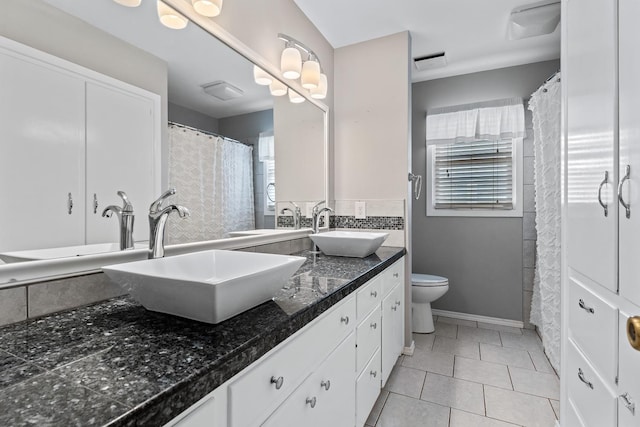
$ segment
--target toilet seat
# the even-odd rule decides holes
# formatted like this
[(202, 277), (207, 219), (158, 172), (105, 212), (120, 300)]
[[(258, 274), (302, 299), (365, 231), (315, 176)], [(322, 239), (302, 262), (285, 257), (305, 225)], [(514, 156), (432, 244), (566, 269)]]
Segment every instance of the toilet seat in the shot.
[(411, 275), (412, 281), (412, 286), (427, 287), (448, 286), (448, 279), (440, 276), (424, 274), (419, 274), (415, 273)]

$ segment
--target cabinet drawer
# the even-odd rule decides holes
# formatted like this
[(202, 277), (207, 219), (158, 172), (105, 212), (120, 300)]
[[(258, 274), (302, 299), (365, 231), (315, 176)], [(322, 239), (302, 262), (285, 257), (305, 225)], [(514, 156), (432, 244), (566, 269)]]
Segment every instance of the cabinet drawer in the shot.
[[(626, 323), (629, 316), (640, 315), (640, 308), (637, 312), (628, 314), (623, 312), (620, 313), (619, 320), (619, 379), (618, 394), (626, 396), (618, 398), (619, 427), (640, 425), (640, 351), (635, 350), (631, 345), (627, 337), (627, 328)], [(634, 409), (630, 411), (632, 404), (636, 404)]]
[(382, 291), (384, 297), (397, 285), (404, 282), (404, 257), (403, 257), (385, 270), (382, 274)]
[(380, 355), (380, 351), (377, 351), (358, 378), (356, 386), (356, 427), (363, 427), (378, 397), (381, 388)]
[(373, 278), (370, 282), (357, 292), (356, 298), (357, 300), (357, 316), (360, 321), (369, 314), (372, 309), (377, 305), (379, 305), (382, 299), (382, 275), (378, 275), (377, 277)]
[(355, 373), (354, 366), (355, 344), (355, 336), (353, 332), (322, 364), (269, 418), (262, 426), (267, 427), (295, 427), (302, 426), (309, 427), (342, 426), (353, 426), (355, 419)]
[(570, 335), (584, 354), (609, 384), (614, 384), (617, 373), (617, 330), (618, 316), (617, 309), (601, 299), (573, 279), (570, 279), (569, 300), (569, 329)]
[(321, 319), (315, 321), (289, 341), (272, 353), (267, 355), (244, 373), (238, 375), (238, 379), (229, 385), (229, 427), (245, 427), (254, 426), (257, 420), (262, 419), (282, 402), (327, 355), (334, 348), (355, 328), (356, 303), (354, 297), (349, 299)]
[(586, 360), (571, 340), (569, 340), (568, 351), (568, 371), (565, 377), (567, 380), (568, 393), (577, 411), (584, 423), (585, 427), (615, 426), (617, 409), (616, 402), (616, 398), (608, 388), (592, 366)]
[(374, 309), (366, 319), (360, 323), (356, 330), (357, 340), (357, 372), (360, 372), (371, 358), (375, 351), (380, 347), (382, 326), (381, 321), (381, 314), (380, 309)]

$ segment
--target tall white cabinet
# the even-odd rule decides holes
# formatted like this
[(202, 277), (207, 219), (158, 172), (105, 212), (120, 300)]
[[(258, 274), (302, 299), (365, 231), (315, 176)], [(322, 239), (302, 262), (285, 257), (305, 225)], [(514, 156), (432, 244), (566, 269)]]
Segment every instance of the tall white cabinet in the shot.
[(564, 338), (563, 343), (561, 425), (565, 427), (581, 426), (640, 426), (640, 371), (640, 352), (630, 345), (628, 319), (640, 315), (640, 201), (638, 173), (640, 169), (640, 122), (638, 115), (640, 104), (640, 59), (638, 53), (640, 34), (635, 18), (640, 15), (640, 3), (635, 0), (564, 0), (563, 81), (565, 107), (566, 153), (564, 237), (563, 326)]
[[(109, 204), (122, 205), (116, 191), (122, 190), (127, 193), (138, 213), (143, 213), (160, 190), (160, 111), (159, 96), (4, 38), (0, 38), (0, 128), (2, 132), (0, 143), (0, 195), (6, 207), (0, 211), (0, 251), (13, 251), (119, 241), (118, 223), (114, 218), (108, 219), (101, 216), (102, 210)], [(148, 240), (146, 221), (137, 220), (134, 239)]]

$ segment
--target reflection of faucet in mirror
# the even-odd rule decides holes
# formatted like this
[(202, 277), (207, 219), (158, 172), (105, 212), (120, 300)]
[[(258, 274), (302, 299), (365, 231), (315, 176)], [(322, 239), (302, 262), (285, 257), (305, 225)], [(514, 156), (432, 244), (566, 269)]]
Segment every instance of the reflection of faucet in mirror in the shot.
[(169, 215), (172, 211), (177, 211), (180, 217), (185, 218), (191, 214), (188, 209), (182, 206), (171, 204), (162, 209), (162, 205), (165, 200), (176, 193), (176, 188), (171, 188), (164, 193), (150, 205), (149, 212), (150, 237), (149, 242), (149, 247), (150, 251), (149, 256), (150, 259), (164, 257), (164, 237), (165, 225)]
[[(313, 230), (313, 234), (318, 234), (320, 226), (320, 220), (324, 212), (335, 212), (331, 207), (325, 207), (319, 210), (319, 206), (325, 202), (323, 201), (315, 205), (312, 211), (313, 215), (312, 222)], [(314, 244), (312, 253), (316, 254), (320, 253), (318, 246)]]
[(289, 211), (293, 215), (294, 223), (294, 229), (300, 229), (301, 227), (301, 209), (294, 201), (290, 202), (294, 207), (293, 211), (292, 209), (287, 207), (282, 209), (280, 213), (282, 215), (284, 215), (285, 211)]
[(120, 250), (131, 249), (134, 247), (133, 231), (134, 221), (134, 211), (133, 207), (124, 191), (118, 191), (117, 195), (121, 197), (123, 201), (123, 206), (121, 207), (113, 205), (107, 206), (102, 213), (102, 217), (110, 218), (114, 212), (119, 220), (120, 230)]

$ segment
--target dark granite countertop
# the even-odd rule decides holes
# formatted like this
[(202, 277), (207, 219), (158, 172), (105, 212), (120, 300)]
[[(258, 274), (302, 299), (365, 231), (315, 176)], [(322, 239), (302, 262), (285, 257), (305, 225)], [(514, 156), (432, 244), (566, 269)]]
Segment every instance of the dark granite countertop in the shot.
[(0, 328), (0, 426), (161, 426), (195, 403), (401, 257), (406, 252), (401, 248), (382, 247), (375, 254), (363, 259), (322, 256), (317, 259), (308, 252), (299, 253), (307, 260), (275, 301), (269, 301), (217, 325), (211, 325), (146, 310), (130, 298), (124, 297), (7, 326)]

